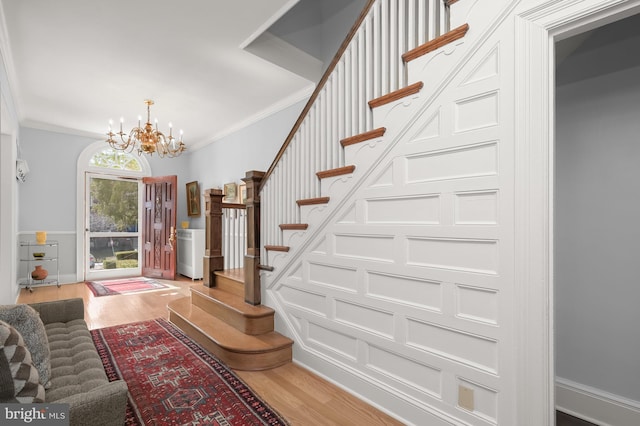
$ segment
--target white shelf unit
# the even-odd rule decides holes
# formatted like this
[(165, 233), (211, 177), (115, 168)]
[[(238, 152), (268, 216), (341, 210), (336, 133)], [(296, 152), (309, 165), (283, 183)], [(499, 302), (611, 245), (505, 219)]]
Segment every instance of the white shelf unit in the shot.
[[(20, 261), (27, 264), (27, 268), (26, 277), (19, 280), (19, 286), (27, 289), (32, 292), (34, 287), (45, 285), (50, 285), (54, 284), (60, 287), (59, 274), (58, 241), (48, 241), (42, 244), (31, 241), (20, 241)], [(31, 273), (36, 265), (42, 265), (48, 272), (48, 276), (43, 280), (36, 280), (32, 278)], [(35, 257), (33, 253), (44, 253), (43, 257)]]
[(177, 256), (177, 273), (192, 278), (192, 280), (198, 280), (203, 278), (203, 261), (205, 250), (205, 229), (178, 229), (177, 232), (178, 251)]

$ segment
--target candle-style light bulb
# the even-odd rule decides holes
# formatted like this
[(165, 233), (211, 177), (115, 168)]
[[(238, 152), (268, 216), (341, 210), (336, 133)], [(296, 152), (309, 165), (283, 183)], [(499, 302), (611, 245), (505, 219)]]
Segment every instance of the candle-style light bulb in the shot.
[(180, 142), (182, 142), (183, 138), (183, 130), (181, 129), (179, 133), (180, 134), (179, 139)]
[(123, 127), (124, 118), (122, 116), (120, 119), (120, 133), (122, 133)]
[(158, 128), (158, 119), (156, 118), (154, 120), (155, 126), (156, 132)]
[(113, 120), (111, 119), (109, 119), (109, 130), (110, 134), (112, 130)]
[(138, 117), (138, 126), (139, 128), (141, 124), (141, 120), (142, 118), (140, 114)]
[(172, 136), (172, 124), (173, 123), (169, 122), (169, 137), (171, 140)]

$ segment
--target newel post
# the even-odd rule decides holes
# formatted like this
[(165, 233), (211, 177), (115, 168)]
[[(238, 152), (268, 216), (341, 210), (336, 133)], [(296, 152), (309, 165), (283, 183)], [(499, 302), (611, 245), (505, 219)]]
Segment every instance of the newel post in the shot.
[(247, 304), (258, 305), (261, 303), (261, 291), (259, 270), (260, 258), (260, 197), (258, 189), (265, 173), (258, 171), (248, 171), (245, 178), (241, 179), (246, 183), (247, 202), (246, 200), (247, 229), (247, 250), (244, 259), (245, 299)]
[(224, 258), (222, 252), (222, 205), (223, 191), (220, 189), (209, 189), (205, 191), (205, 218), (206, 222), (205, 241), (205, 252), (203, 270), (204, 285), (208, 287), (215, 287), (215, 276), (213, 272), (224, 269)]

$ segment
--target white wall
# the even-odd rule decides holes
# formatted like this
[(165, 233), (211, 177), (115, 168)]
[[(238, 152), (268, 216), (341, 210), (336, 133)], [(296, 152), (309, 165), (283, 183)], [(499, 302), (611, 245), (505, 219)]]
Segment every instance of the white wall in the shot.
[[(188, 157), (188, 171), (185, 175), (185, 183), (191, 181), (198, 181), (202, 192), (207, 189), (214, 188), (223, 188), (224, 183), (233, 182), (240, 183), (246, 172), (252, 170), (266, 171), (271, 164), (306, 103), (306, 99), (296, 103), (273, 114), (245, 128), (226, 136), (215, 142), (190, 153)], [(205, 228), (204, 211), (204, 205), (202, 205), (202, 212), (200, 217), (187, 218), (186, 207), (180, 210), (180, 215), (184, 214), (184, 219), (178, 220), (190, 220), (190, 228)], [(180, 188), (179, 202), (185, 199), (185, 188), (183, 184)]]
[[(640, 319), (639, 301), (640, 251), (640, 142), (640, 68), (636, 67), (591, 78), (557, 87), (557, 133), (555, 263), (556, 371), (557, 377), (640, 402), (640, 370), (637, 365), (640, 346), (637, 330)], [(594, 56), (591, 65), (597, 67), (598, 56)]]
[[(77, 158), (85, 148), (95, 142), (93, 138), (29, 128), (21, 128), (22, 157), (29, 163), (30, 171), (26, 183), (20, 185), (18, 201), (19, 218), (17, 228), (18, 239), (33, 239), (33, 233), (38, 230), (46, 230), (52, 239), (60, 240), (60, 277), (62, 282), (73, 282), (76, 274), (76, 248), (75, 244), (77, 191)], [(199, 181), (201, 190), (222, 186), (225, 182), (240, 181), (247, 170), (267, 170), (303, 107), (305, 102), (299, 102), (197, 151), (190, 151), (177, 158), (159, 158), (155, 156), (149, 158), (153, 176), (178, 175), (178, 206), (177, 223), (190, 219), (192, 228), (204, 228), (204, 204), (200, 218), (189, 218), (187, 214), (185, 188), (186, 183), (195, 180)], [(22, 267), (19, 271), (19, 277), (26, 273)], [(7, 282), (16, 282), (14, 277)]]
[(16, 203), (18, 188), (15, 176), (17, 152), (16, 138), (18, 137), (18, 125), (17, 114), (9, 88), (3, 56), (0, 58), (0, 185), (0, 304), (12, 303), (16, 300), (19, 289), (17, 285), (17, 241), (16, 236), (18, 212)]

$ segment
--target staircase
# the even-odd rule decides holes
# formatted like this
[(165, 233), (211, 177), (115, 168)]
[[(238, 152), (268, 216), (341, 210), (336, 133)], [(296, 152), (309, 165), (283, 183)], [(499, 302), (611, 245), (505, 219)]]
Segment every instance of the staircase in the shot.
[[(394, 36), (386, 33), (377, 42), (388, 44), (399, 43), (394, 61), (376, 52), (361, 51), (365, 36), (347, 53), (347, 48), (358, 28), (378, 25), (376, 14), (368, 11), (375, 5), (381, 13), (389, 13), (387, 2), (371, 0), (310, 100), (273, 164), (255, 190), (255, 198), (263, 197), (266, 201), (261, 223), (257, 213), (257, 238), (267, 242), (261, 247), (249, 241), (248, 250), (255, 260), (252, 264), (245, 261), (245, 270), (255, 274), (246, 281), (260, 284), (260, 274), (270, 274), (270, 282), (289, 267), (298, 254), (311, 249), (308, 245), (340, 206), (346, 193), (365, 177), (372, 166), (391, 145), (400, 130), (394, 128), (390, 138), (386, 127), (374, 127), (376, 111), (385, 110), (387, 114), (395, 104), (410, 104), (412, 99), (420, 96), (425, 84), (421, 81), (406, 83), (411, 78), (405, 68), (407, 64), (464, 37), (469, 27), (465, 24), (449, 32), (445, 18), (453, 1), (431, 0), (428, 9), (422, 1), (409, 1), (411, 11), (438, 21), (430, 22), (433, 34), (393, 40)], [(243, 370), (262, 370), (276, 367), (291, 361), (293, 340), (274, 332), (274, 310), (260, 304), (260, 286), (249, 298), (243, 270), (217, 271), (205, 286), (192, 288), (190, 297), (173, 302), (168, 306), (170, 320), (232, 368)], [(346, 82), (331, 76), (340, 59), (349, 63), (356, 69), (369, 66), (363, 58), (367, 55), (381, 63), (382, 75), (389, 74), (381, 83)], [(209, 248), (205, 257), (205, 268), (214, 271), (220, 263), (220, 252)], [(276, 166), (283, 162), (282, 170), (306, 171), (300, 175), (277, 173)], [(318, 123), (304, 127), (304, 121), (308, 116), (319, 117)], [(345, 89), (349, 96), (336, 96), (338, 86)], [(207, 228), (215, 229), (219, 225), (210, 223), (207, 216)], [(341, 122), (340, 113), (350, 116)], [(311, 112), (317, 103), (320, 111)], [(398, 27), (397, 32), (402, 33), (407, 29)], [(414, 113), (410, 110), (406, 112), (407, 118)], [(399, 65), (385, 64), (398, 61)]]
[(216, 271), (216, 287), (211, 288), (204, 286), (191, 287), (191, 296), (171, 302), (168, 306), (170, 321), (232, 368), (239, 370), (263, 370), (277, 367), (291, 361), (293, 341), (274, 331), (274, 310), (264, 306), (254, 306), (244, 302), (244, 275), (243, 270)]

